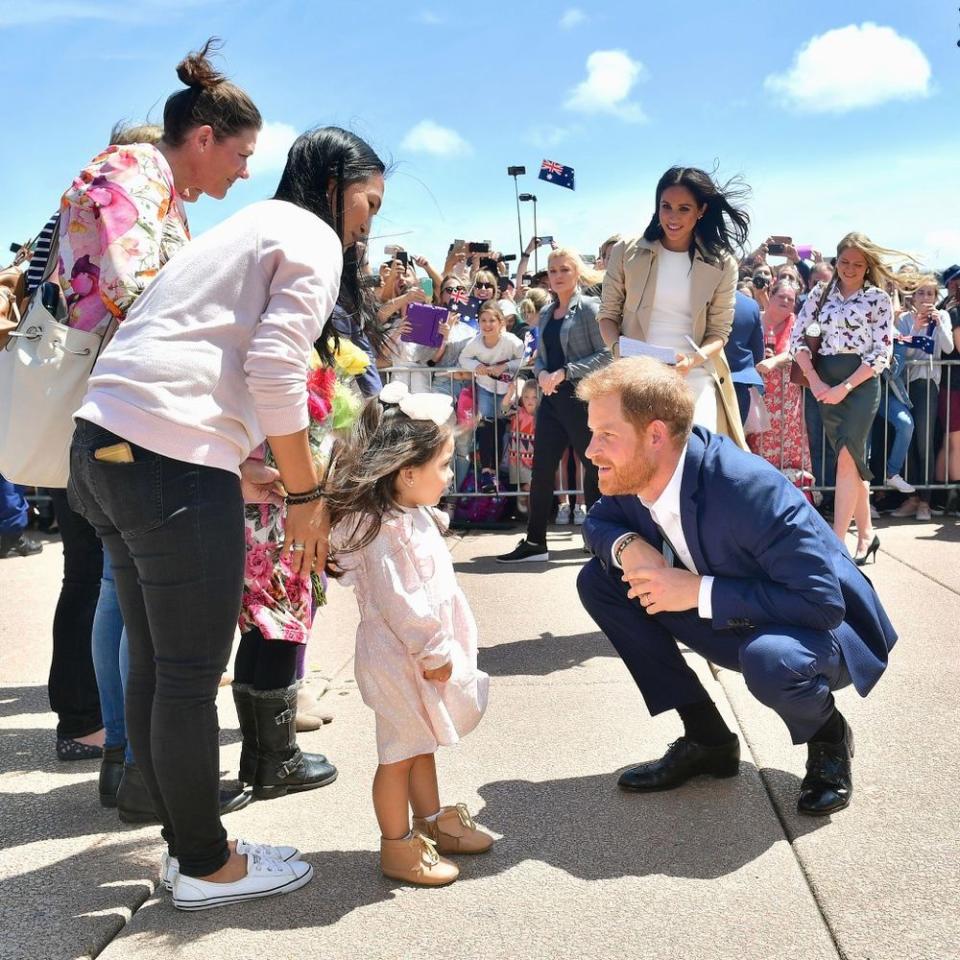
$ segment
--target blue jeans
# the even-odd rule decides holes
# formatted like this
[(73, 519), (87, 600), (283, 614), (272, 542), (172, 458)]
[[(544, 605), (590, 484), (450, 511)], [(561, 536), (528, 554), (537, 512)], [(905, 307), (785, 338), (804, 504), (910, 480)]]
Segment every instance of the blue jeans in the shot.
[(907, 454), (914, 431), (914, 421), (909, 408), (888, 389), (887, 395), (880, 403), (879, 416), (883, 417), (893, 428), (894, 437), (887, 459), (885, 471), (886, 477), (902, 474)]
[(20, 488), (4, 478), (0, 475), (0, 534), (7, 536), (17, 536), (26, 528), (28, 521), (28, 507), (27, 502)]
[(109, 554), (105, 551), (99, 600), (94, 617), (92, 633), (92, 653), (105, 733), (105, 747), (126, 746), (125, 762), (133, 763), (133, 756), (126, 734), (124, 703), (126, 683), (129, 672), (129, 655), (128, 640), (117, 595)]

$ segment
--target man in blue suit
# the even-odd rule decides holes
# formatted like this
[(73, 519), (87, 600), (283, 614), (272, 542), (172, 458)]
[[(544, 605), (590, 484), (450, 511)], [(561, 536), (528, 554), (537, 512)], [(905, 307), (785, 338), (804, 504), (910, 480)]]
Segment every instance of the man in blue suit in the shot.
[(594, 557), (582, 570), (577, 585), (585, 608), (614, 645), (637, 684), (651, 714), (677, 710), (685, 730), (660, 759), (627, 770), (618, 781), (623, 788), (642, 791), (671, 789), (698, 775), (734, 776), (739, 770), (739, 744), (678, 649), (677, 640), (719, 666), (741, 672), (752, 695), (781, 716), (795, 744), (808, 744), (807, 770), (797, 803), (800, 813), (826, 815), (846, 807), (852, 793), (853, 733), (835, 706), (832, 691), (851, 683), (865, 697), (885, 670), (896, 635), (872, 587), (831, 530), (795, 487), (763, 459), (739, 450), (731, 441), (692, 424), (694, 400), (679, 373), (646, 357), (623, 359), (582, 379), (577, 393), (588, 405), (592, 442), (585, 453), (598, 466), (601, 497), (584, 522), (584, 537)]

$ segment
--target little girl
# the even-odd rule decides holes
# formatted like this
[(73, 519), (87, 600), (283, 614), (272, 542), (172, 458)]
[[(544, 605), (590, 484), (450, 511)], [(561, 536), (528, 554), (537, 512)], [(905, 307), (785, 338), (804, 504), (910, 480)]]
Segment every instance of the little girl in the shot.
[(495, 491), (499, 459), (498, 438), (502, 438), (503, 433), (499, 417), (499, 404), (508, 391), (522, 364), (524, 349), (523, 342), (505, 329), (505, 318), (495, 301), (481, 307), (478, 318), (479, 334), (464, 347), (460, 355), (460, 366), (473, 371), (476, 382), (476, 409), (482, 421), (477, 432), (477, 443), (481, 466), (481, 491), (487, 493)]
[(477, 627), (465, 597), (457, 583), (451, 559), (440, 529), (446, 518), (434, 508), (450, 484), (454, 441), (451, 398), (440, 394), (410, 394), (405, 384), (394, 381), (368, 402), (348, 443), (333, 456), (327, 500), (332, 528), (329, 572), (355, 589), (361, 616), (356, 639), (355, 676), (364, 702), (375, 711), (379, 765), (373, 782), (373, 802), (381, 833), (381, 869), (386, 876), (417, 885), (438, 886), (457, 880), (458, 866), (439, 854), (473, 854), (491, 849), (493, 838), (476, 827), (464, 805), (440, 806), (434, 754), (439, 744), (452, 745), (476, 726), (485, 710), (489, 677), (477, 669)]
[[(519, 489), (525, 493), (529, 492), (533, 459), (536, 414), (538, 403), (538, 384), (531, 378), (519, 381), (522, 385), (519, 398), (518, 408), (511, 418), (507, 438), (507, 453), (510, 483), (519, 485)], [(525, 515), (528, 510), (528, 497), (518, 497), (517, 512)]]

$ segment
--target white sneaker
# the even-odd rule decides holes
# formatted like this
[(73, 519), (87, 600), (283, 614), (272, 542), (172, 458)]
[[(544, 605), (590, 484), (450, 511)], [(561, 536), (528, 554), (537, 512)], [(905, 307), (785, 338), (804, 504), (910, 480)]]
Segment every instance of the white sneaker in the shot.
[(890, 516), (894, 518), (906, 518), (915, 516), (919, 508), (919, 501), (912, 497), (891, 512)]
[(217, 883), (186, 876), (179, 872), (173, 884), (173, 903), (178, 909), (194, 911), (214, 908), (248, 900), (293, 892), (309, 882), (313, 875), (313, 866), (302, 861), (285, 862), (250, 852), (247, 856), (247, 875), (238, 881), (226, 883)]
[(888, 477), (886, 481), (887, 485), (900, 492), (906, 494), (912, 494), (916, 492), (916, 488), (904, 480), (899, 474)]
[(929, 504), (921, 502), (916, 509), (915, 518), (917, 521), (928, 522), (932, 519), (931, 514), (931, 510)]
[(571, 509), (568, 502), (564, 502), (559, 506), (556, 518), (556, 523), (565, 525), (571, 523)]
[(573, 524), (577, 525), (581, 525), (585, 522), (586, 512), (579, 504), (573, 509), (572, 520)]
[[(881, 515), (879, 511), (875, 505), (870, 504), (870, 513), (871, 519), (879, 519)], [(855, 525), (855, 520), (852, 520), (851, 523)]]
[[(253, 853), (285, 862), (295, 861), (299, 856), (299, 850), (291, 846), (275, 846), (250, 842), (239, 838), (236, 843), (236, 852), (241, 855)], [(179, 872), (179, 860), (165, 852), (161, 857), (160, 883), (168, 891), (172, 891), (174, 883)]]

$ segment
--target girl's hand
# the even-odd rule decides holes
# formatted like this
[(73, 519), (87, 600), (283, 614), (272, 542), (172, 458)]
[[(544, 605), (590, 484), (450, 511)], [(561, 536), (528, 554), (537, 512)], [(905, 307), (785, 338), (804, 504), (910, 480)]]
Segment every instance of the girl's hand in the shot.
[(249, 459), (240, 464), (241, 482), (241, 490), (245, 503), (267, 503), (279, 506), (283, 505), (283, 490), (278, 469), (267, 466), (262, 460)]
[(807, 377), (809, 388), (818, 402), (821, 401), (823, 396), (831, 389), (821, 380), (815, 374), (811, 373)]
[(696, 357), (691, 355), (677, 354), (677, 361), (675, 367), (676, 370), (681, 376), (686, 377), (692, 369), (696, 368)]
[(444, 683), (448, 681), (452, 674), (452, 663), (449, 661), (439, 667), (429, 670), (425, 670), (421, 673), (424, 679)]
[(325, 501), (321, 499), (303, 504), (287, 506), (284, 540), (282, 555), (286, 557), (293, 573), (306, 576), (313, 571), (320, 572), (324, 569), (327, 560), (330, 523)]

